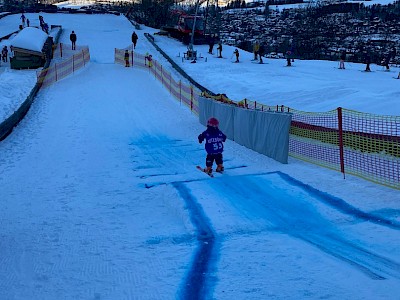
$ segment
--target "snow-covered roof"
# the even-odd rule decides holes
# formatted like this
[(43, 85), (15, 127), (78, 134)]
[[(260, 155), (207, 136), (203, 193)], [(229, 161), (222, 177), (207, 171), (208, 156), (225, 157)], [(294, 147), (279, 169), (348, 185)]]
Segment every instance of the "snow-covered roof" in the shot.
[(41, 52), (46, 41), (48, 37), (46, 33), (39, 29), (34, 27), (26, 27), (19, 32), (12, 41), (11, 44), (14, 47), (40, 52)]

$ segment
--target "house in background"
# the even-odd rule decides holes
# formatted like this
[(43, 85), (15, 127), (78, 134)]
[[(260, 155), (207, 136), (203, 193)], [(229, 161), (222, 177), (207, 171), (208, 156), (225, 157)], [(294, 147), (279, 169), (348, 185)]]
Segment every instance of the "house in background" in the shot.
[(51, 59), (51, 54), (53, 42), (53, 38), (48, 35), (40, 29), (33, 27), (26, 27), (19, 32), (12, 40), (10, 45), (11, 55), (10, 61), (10, 65), (12, 69), (32, 69), (39, 68), (44, 66), (47, 60)]

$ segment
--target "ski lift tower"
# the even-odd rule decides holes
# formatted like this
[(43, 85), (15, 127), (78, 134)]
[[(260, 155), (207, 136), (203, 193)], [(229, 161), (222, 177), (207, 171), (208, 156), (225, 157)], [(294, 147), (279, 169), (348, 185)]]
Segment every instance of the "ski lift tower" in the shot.
[(196, 21), (199, 5), (200, 0), (197, 0), (196, 5), (194, 18), (192, 28), (192, 30), (190, 42), (188, 49), (189, 49), (193, 51), (194, 39), (195, 29), (196, 25)]

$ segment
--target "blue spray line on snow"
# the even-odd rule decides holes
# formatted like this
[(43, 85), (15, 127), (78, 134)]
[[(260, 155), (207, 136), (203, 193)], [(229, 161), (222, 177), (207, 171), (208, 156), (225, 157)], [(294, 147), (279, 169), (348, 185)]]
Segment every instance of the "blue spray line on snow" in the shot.
[(192, 300), (209, 299), (207, 293), (211, 292), (210, 284), (207, 284), (209, 270), (211, 269), (211, 261), (215, 246), (215, 235), (211, 225), (202, 208), (184, 184), (179, 182), (171, 183), (177, 190), (185, 202), (188, 210), (191, 221), (196, 229), (197, 235), (198, 245), (194, 253), (191, 266), (181, 289), (180, 297), (178, 298)]
[(293, 185), (300, 187), (311, 195), (315, 196), (320, 199), (325, 203), (337, 209), (343, 213), (365, 221), (371, 222), (377, 224), (391, 228), (399, 230), (400, 228), (400, 223), (393, 220), (391, 220), (369, 213), (364, 212), (353, 206), (341, 199), (316, 189), (311, 186), (304, 183), (284, 173), (277, 171), (279, 172), (274, 172), (287, 182)]

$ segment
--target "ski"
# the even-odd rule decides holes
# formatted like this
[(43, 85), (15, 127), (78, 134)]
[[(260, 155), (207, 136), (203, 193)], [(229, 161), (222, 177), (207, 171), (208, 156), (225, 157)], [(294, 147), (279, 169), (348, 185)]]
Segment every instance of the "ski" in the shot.
[(196, 166), (196, 168), (209, 176), (213, 178), (215, 176), (211, 173), (208, 173), (203, 170), (205, 169), (200, 166)]

